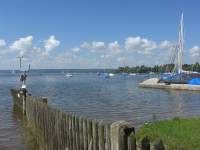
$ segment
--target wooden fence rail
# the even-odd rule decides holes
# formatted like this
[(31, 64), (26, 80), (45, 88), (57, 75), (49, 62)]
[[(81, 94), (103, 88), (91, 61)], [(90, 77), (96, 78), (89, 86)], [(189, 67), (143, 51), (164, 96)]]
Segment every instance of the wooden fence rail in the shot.
[[(125, 121), (119, 121), (112, 123), (107, 123), (103, 121), (98, 121), (94, 119), (91, 119), (76, 115), (72, 113), (68, 113), (51, 107), (47, 104), (47, 100), (46, 98), (30, 96), (31, 95), (26, 94), (25, 98), (25, 102), (23, 102), (24, 96), (22, 93), (19, 97), (19, 91), (15, 90), (11, 90), (12, 95), (15, 103), (22, 109), (27, 119), (28, 125), (31, 129), (38, 144), (41, 145), (42, 149), (49, 150), (135, 150), (139, 149), (144, 150), (151, 150), (149, 149), (158, 150), (165, 150), (163, 143), (160, 141), (151, 148), (149, 138), (145, 137), (140, 144), (136, 142), (135, 131), (133, 125)], [(25, 107), (22, 106), (25, 105)]]

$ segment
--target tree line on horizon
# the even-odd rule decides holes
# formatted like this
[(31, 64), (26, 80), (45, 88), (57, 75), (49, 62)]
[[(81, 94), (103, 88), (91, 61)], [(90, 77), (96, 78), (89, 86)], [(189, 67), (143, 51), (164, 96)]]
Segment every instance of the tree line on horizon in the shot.
[[(121, 73), (123, 72), (130, 73), (148, 73), (152, 72), (156, 73), (173, 72), (173, 70), (175, 66), (174, 64), (165, 64), (163, 65), (157, 65), (150, 67), (151, 66), (146, 66), (144, 65), (131, 67), (127, 66), (123, 67), (120, 67), (114, 71), (117, 73)], [(188, 71), (200, 72), (200, 65), (197, 61), (195, 64), (184, 64), (183, 66), (183, 70)]]

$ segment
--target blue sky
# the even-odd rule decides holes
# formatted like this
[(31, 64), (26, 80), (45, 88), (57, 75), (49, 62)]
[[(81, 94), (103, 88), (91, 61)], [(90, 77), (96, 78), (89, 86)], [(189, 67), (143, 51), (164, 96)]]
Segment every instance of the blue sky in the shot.
[(193, 0), (129, 0), (1, 0), (0, 5), (0, 69), (11, 69), (19, 67), (17, 61), (16, 56), (23, 55), (27, 58), (24, 59), (24, 66), (30, 63), (33, 68), (99, 68), (116, 67), (124, 65), (128, 65), (132, 66), (144, 64), (149, 65), (168, 63), (168, 58), (172, 45), (177, 42), (179, 21), (180, 21), (181, 12), (184, 12), (185, 38), (185, 49), (184, 62), (191, 63), (196, 61), (200, 61), (200, 21), (199, 17), (200, 11), (200, 2)]

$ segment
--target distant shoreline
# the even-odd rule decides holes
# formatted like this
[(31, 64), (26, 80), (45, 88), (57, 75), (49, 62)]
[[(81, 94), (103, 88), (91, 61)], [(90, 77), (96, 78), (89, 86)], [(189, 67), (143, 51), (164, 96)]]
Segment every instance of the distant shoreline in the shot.
[[(128, 73), (160, 73), (169, 72), (173, 72), (174, 66), (174, 64), (166, 64), (162, 65), (156, 65), (151, 67), (143, 65), (139, 66), (131, 67), (127, 66), (123, 67), (120, 67), (114, 72), (119, 73), (125, 72)], [(195, 64), (184, 64), (183, 66), (183, 70), (187, 71), (191, 71), (200, 72), (200, 65), (197, 61)]]
[[(131, 73), (151, 73), (149, 72), (158, 73), (167, 72), (171, 72), (174, 67), (174, 64), (164, 64), (164, 65), (146, 66), (147, 65), (135, 66), (127, 66), (115, 68), (93, 68), (75, 69), (68, 69), (64, 68), (58, 69), (52, 68), (54, 69), (31, 69), (30, 72), (39, 73), (90, 73), (105, 72), (122, 73), (122, 72)], [(185, 64), (183, 65), (183, 69), (186, 70), (200, 72), (200, 63), (198, 62), (194, 63), (196, 64)], [(21, 72), (19, 69), (0, 69), (0, 73), (12, 73), (13, 71), (14, 70), (16, 74)]]

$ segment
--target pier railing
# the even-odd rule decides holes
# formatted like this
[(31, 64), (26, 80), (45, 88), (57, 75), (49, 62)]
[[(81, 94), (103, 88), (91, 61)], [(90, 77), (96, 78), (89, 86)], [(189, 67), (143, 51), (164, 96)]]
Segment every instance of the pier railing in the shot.
[(28, 125), (31, 129), (34, 136), (37, 142), (43, 149), (48, 150), (140, 150), (165, 150), (162, 140), (152, 146), (147, 136), (140, 143), (136, 143), (135, 132), (133, 125), (125, 121), (120, 121), (109, 123), (99, 120), (91, 119), (66, 112), (53, 108), (47, 104), (47, 99), (40, 97), (36, 97), (28, 95), (24, 96), (22, 93), (19, 97), (19, 91), (15, 90), (11, 90), (14, 101), (22, 110), (27, 119)]

